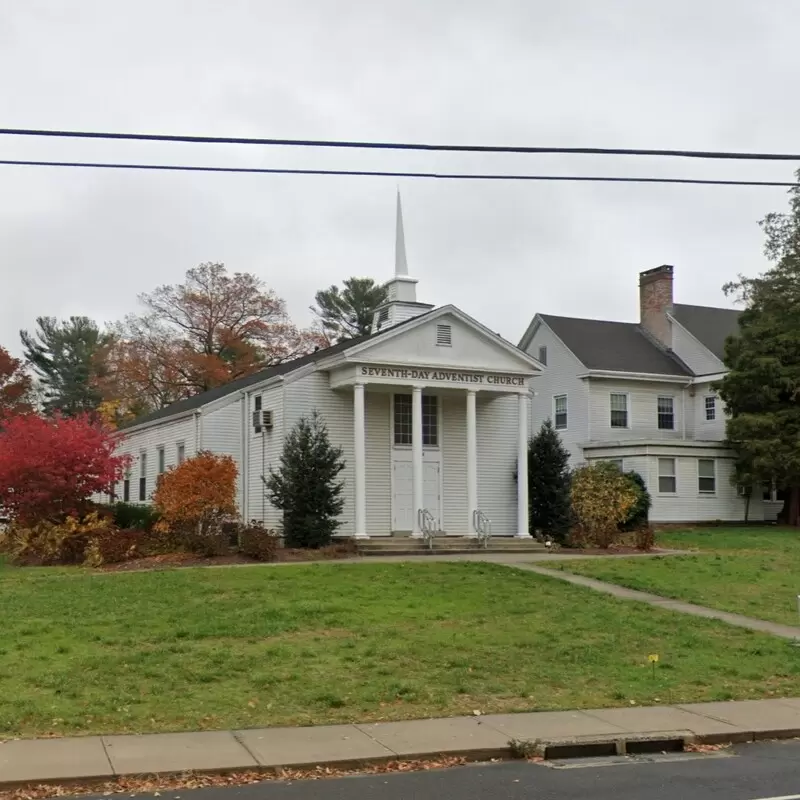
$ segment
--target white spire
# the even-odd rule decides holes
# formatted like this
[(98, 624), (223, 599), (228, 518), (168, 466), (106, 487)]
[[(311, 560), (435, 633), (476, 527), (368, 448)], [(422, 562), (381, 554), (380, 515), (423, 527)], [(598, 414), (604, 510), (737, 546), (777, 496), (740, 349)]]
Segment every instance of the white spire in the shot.
[(398, 188), (397, 192), (396, 211), (396, 237), (395, 260), (395, 276), (408, 276), (408, 268), (404, 232), (402, 210), (400, 193)]

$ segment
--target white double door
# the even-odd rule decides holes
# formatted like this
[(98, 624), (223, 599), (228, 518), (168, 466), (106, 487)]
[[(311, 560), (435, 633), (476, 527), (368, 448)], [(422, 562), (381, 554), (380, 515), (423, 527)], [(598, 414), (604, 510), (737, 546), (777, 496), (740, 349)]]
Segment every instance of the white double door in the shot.
[[(413, 492), (413, 474), (412, 455), (410, 450), (393, 450), (392, 459), (392, 530), (398, 532), (410, 532), (413, 528), (414, 511)], [(441, 455), (440, 450), (423, 450), (423, 505), (432, 515), (436, 523), (436, 530), (442, 530), (441, 501)]]

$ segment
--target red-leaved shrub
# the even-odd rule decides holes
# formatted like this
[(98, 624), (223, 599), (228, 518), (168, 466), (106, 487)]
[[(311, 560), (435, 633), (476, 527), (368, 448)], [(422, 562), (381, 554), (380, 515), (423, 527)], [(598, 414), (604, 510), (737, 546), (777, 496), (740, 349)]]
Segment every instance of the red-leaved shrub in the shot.
[(80, 517), (87, 513), (90, 496), (95, 493), (108, 493), (113, 484), (121, 479), (129, 458), (115, 454), (117, 436), (103, 425), (84, 415), (72, 418), (58, 416), (48, 419), (32, 413), (6, 418), (0, 427), (0, 508), (4, 508), (15, 521), (23, 525), (34, 525), (43, 521), (59, 523), (71, 514)]

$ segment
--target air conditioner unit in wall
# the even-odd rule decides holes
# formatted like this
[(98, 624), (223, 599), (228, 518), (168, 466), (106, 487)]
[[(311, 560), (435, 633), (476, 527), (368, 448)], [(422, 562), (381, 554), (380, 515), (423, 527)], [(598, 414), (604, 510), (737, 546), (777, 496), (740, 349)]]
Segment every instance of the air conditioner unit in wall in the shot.
[(272, 410), (257, 410), (252, 412), (252, 425), (255, 433), (261, 433), (262, 429), (267, 430), (271, 430), (273, 427), (273, 419)]

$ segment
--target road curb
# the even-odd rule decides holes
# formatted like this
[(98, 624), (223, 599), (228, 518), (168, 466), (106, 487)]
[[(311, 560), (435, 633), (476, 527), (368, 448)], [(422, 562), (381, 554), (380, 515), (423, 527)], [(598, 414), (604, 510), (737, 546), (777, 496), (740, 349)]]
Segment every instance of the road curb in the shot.
[(456, 758), (468, 763), (534, 758), (546, 760), (644, 754), (660, 752), (677, 752), (687, 750), (692, 745), (720, 745), (800, 738), (800, 728), (756, 731), (739, 731), (732, 733), (696, 734), (690, 731), (658, 731), (650, 733), (618, 733), (603, 735), (511, 740), (506, 747), (486, 748), (470, 748), (362, 758), (330, 759), (322, 761), (299, 760), (278, 765), (255, 765), (251, 763), (221, 768), (182, 770), (165, 770), (154, 772), (114, 772), (106, 776), (91, 775), (5, 781), (0, 778), (0, 791), (36, 786), (96, 786), (110, 784), (119, 779), (149, 779), (238, 774), (259, 775), (276, 778), (285, 770), (320, 770), (331, 769), (349, 771), (364, 770), (392, 763), (429, 763), (445, 758)]

